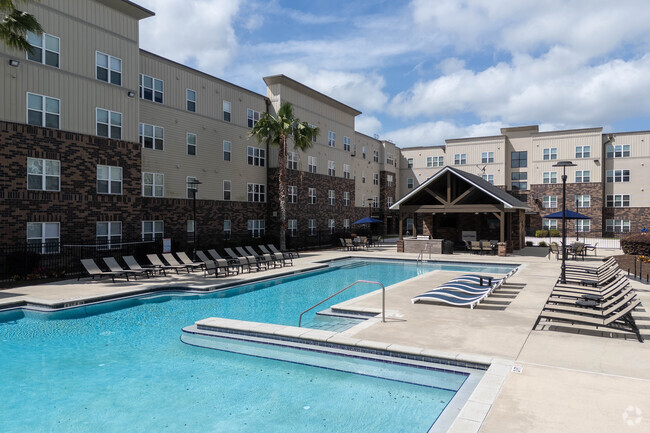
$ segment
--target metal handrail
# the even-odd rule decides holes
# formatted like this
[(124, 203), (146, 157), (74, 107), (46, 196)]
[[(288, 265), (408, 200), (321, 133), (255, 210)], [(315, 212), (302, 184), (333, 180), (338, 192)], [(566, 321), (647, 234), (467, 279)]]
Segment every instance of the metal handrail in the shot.
[(301, 313), (299, 317), (299, 327), (301, 327), (301, 321), (304, 314), (332, 298), (353, 286), (359, 283), (364, 283), (375, 284), (381, 286), (382, 290), (382, 322), (385, 322), (385, 288), (383, 284), (379, 282), (375, 281), (363, 280), (357, 280), (357, 281), (349, 285), (337, 292), (316, 304)]
[(431, 247), (432, 245), (428, 243), (425, 243), (425, 245), (423, 249), (420, 252), (416, 261), (416, 264), (418, 264), (424, 260), (424, 253), (428, 251), (429, 253), (429, 259), (431, 259)]

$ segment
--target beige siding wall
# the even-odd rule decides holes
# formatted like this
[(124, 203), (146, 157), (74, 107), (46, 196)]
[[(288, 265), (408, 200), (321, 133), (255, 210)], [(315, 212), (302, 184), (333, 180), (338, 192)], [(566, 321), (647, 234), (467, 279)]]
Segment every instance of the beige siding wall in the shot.
[[(435, 174), (441, 167), (435, 167), (427, 168), (427, 157), (435, 156), (436, 157), (442, 156), (446, 166), (448, 155), (444, 146), (433, 146), (431, 147), (407, 148), (401, 149), (401, 157), (398, 186), (399, 196), (401, 198), (411, 192), (427, 179)], [(407, 188), (407, 179), (413, 179), (413, 189)], [(408, 158), (413, 158), (413, 167), (409, 169), (408, 164)]]
[[(505, 137), (500, 137), (488, 137), (484, 138), (470, 139), (465, 142), (454, 141), (447, 144), (447, 158), (445, 162), (446, 165), (451, 165), (467, 172), (478, 176), (487, 175), (494, 175), (494, 184), (500, 186), (505, 184), (505, 172), (504, 168), (505, 156)], [(455, 154), (466, 154), (466, 164), (460, 165), (455, 164)], [(482, 157), (484, 152), (493, 154), (493, 163), (486, 162), (484, 163)]]
[(605, 158), (605, 170), (615, 170), (630, 169), (630, 182), (616, 183), (605, 183), (605, 194), (630, 194), (630, 207), (650, 207), (650, 133), (646, 132), (644, 133), (620, 133), (614, 134), (614, 138), (611, 144), (618, 145), (630, 144), (630, 157), (616, 158)]
[[(356, 185), (355, 206), (360, 207), (368, 207), (368, 200), (375, 197), (380, 198), (380, 185), (372, 183), (374, 174), (380, 175), (381, 168), (381, 164), (374, 162), (373, 156), (373, 152), (377, 151), (381, 153), (382, 143), (378, 140), (360, 133), (355, 133), (353, 141), (356, 145), (356, 155), (353, 159), (353, 168), (356, 174), (355, 185)], [(365, 159), (362, 151), (365, 146), (366, 152)], [(362, 180), (362, 174), (365, 174), (365, 184)]]

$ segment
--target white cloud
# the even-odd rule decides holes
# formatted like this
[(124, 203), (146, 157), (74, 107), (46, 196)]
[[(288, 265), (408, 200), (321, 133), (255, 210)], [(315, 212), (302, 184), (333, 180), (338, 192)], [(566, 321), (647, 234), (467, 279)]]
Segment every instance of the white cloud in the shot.
[(373, 116), (362, 114), (355, 119), (355, 130), (369, 136), (373, 136), (376, 134), (380, 134), (382, 127), (381, 121), (377, 118)]
[(400, 129), (383, 133), (384, 138), (392, 141), (400, 147), (429, 146), (437, 146), (444, 145), (446, 139), (468, 137), (491, 136), (500, 134), (500, 129), (503, 125), (499, 122), (489, 122), (465, 126), (460, 126), (448, 121), (435, 121), (416, 124)]

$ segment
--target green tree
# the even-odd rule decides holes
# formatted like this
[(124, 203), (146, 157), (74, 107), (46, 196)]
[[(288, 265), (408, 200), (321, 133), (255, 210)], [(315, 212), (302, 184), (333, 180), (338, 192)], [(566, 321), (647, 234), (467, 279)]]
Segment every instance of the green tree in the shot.
[(280, 215), (280, 250), (286, 250), (286, 241), (285, 237), (287, 226), (287, 147), (289, 142), (293, 142), (294, 148), (304, 151), (312, 147), (312, 138), (319, 136), (319, 128), (309, 126), (307, 122), (302, 122), (294, 116), (292, 104), (283, 102), (275, 118), (265, 112), (251, 130), (250, 135), (256, 138), (259, 143), (263, 142), (279, 147), (278, 164), (278, 180)]
[(16, 2), (26, 2), (29, 0), (0, 0), (0, 16), (2, 19), (0, 22), (0, 41), (4, 42), (8, 47), (33, 53), (33, 48), (27, 40), (27, 33), (32, 32), (40, 35), (43, 30), (41, 26), (33, 15), (16, 9)]

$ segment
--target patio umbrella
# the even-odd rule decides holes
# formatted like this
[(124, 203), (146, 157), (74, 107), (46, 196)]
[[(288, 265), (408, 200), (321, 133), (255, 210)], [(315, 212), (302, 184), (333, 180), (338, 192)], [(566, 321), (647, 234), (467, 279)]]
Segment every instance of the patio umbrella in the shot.
[(351, 224), (354, 224), (352, 225), (361, 224), (380, 223), (384, 222), (383, 221), (370, 217), (365, 217)]
[[(565, 218), (566, 219), (581, 220), (592, 219), (591, 217), (581, 214), (577, 212), (566, 209)], [(559, 211), (547, 215), (542, 217), (546, 219), (562, 219), (563, 215), (563, 211)], [(551, 239), (550, 233), (549, 229), (549, 243)], [(576, 237), (577, 235), (577, 227), (576, 229)]]

